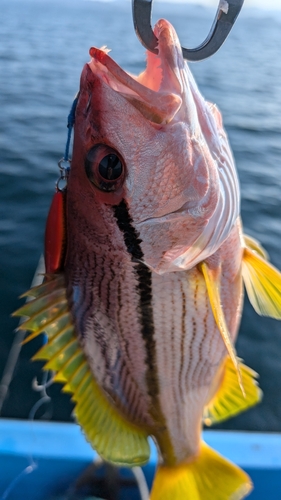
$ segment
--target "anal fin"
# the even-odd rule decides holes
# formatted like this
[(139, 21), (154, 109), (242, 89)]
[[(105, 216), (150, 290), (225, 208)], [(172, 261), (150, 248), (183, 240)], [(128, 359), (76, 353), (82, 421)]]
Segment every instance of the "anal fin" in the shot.
[[(244, 397), (237, 382), (237, 378), (236, 371), (233, 366), (232, 361), (228, 355), (226, 359), (223, 363), (214, 382), (215, 386), (211, 388), (210, 400), (204, 410), (203, 420), (205, 425), (209, 426), (215, 423), (221, 422), (246, 410), (258, 403), (262, 397), (262, 392), (257, 383), (258, 374), (253, 370), (240, 362), (240, 366), (242, 381), (246, 396)], [(214, 394), (211, 393), (213, 389)]]

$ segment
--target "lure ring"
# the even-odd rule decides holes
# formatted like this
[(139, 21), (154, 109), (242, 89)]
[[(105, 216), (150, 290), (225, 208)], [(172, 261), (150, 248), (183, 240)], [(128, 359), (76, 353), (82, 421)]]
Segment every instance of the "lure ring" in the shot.
[[(71, 163), (71, 159), (67, 159), (67, 161), (64, 157), (59, 160), (58, 165), (60, 172), (60, 176), (57, 181), (56, 184), (56, 190), (62, 192), (64, 191), (66, 187), (70, 169)], [(60, 187), (60, 185), (62, 181), (65, 183), (64, 188)], [(63, 162), (69, 165), (67, 167), (63, 166)]]

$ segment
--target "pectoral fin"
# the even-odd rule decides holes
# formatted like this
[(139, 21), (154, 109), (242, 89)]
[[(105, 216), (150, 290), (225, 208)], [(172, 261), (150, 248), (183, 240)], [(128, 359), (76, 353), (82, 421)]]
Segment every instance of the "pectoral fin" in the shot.
[(261, 315), (271, 317), (277, 319), (281, 319), (281, 273), (264, 259), (265, 255), (263, 255), (255, 248), (245, 247), (242, 264), (242, 275), (249, 299), (256, 312)]
[(215, 423), (221, 422), (246, 410), (258, 403), (262, 397), (262, 392), (257, 383), (258, 374), (253, 370), (242, 363), (240, 365), (242, 381), (246, 396), (244, 397), (237, 382), (237, 375), (233, 365), (232, 361), (228, 355), (221, 367), (210, 391), (210, 400), (208, 404), (205, 408), (203, 418), (204, 424), (209, 426)]
[(243, 234), (244, 241), (246, 246), (247, 247), (260, 255), (263, 259), (268, 260), (269, 260), (269, 257), (266, 251), (261, 245), (258, 241), (251, 237), (247, 235)]
[(238, 359), (225, 319), (220, 299), (219, 282), (217, 275), (211, 270), (205, 262), (202, 262), (199, 266), (204, 276), (208, 293), (211, 306), (216, 323), (219, 330), (223, 339), (225, 345), (235, 369), (236, 374), (238, 379), (239, 385), (243, 395), (245, 398), (245, 391), (243, 386), (243, 382)]
[(56, 275), (26, 295), (36, 297), (13, 314), (19, 316), (23, 315), (30, 317), (20, 325), (20, 329), (33, 331), (27, 340), (34, 338), (44, 331), (48, 338), (48, 342), (41, 348), (33, 358), (47, 360), (44, 370), (52, 370), (56, 372), (55, 381), (64, 383), (64, 391), (70, 392), (75, 403), (74, 413), (88, 440), (97, 451), (104, 459), (119, 465), (128, 466), (143, 465), (149, 458), (150, 452), (146, 431), (129, 422), (110, 401), (91, 373), (88, 363), (76, 335), (70, 312), (68, 308), (64, 280), (61, 275)]

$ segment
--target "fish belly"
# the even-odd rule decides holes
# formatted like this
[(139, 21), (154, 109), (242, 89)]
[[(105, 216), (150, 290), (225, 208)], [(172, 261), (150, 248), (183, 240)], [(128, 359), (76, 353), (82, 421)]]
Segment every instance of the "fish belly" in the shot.
[[(154, 314), (156, 354), (155, 356), (159, 389), (158, 400), (177, 461), (183, 460), (196, 454), (199, 448), (202, 417), (203, 410), (207, 402), (214, 378), (226, 355), (226, 349), (212, 312), (204, 278), (198, 268), (189, 271), (168, 273), (161, 276), (153, 274), (153, 308)], [(221, 301), (229, 331), (234, 342), (239, 326), (243, 299), (241, 269), (242, 251), (240, 241), (240, 224), (238, 221), (229, 237), (219, 250), (207, 262), (221, 274), (220, 283)], [(165, 456), (165, 439), (161, 451)]]
[[(80, 249), (78, 253), (75, 239), (69, 243), (69, 250), (66, 266), (66, 274), (72, 313), (79, 339), (95, 379), (122, 413), (133, 423), (146, 427), (151, 435), (155, 436), (164, 459), (169, 462), (176, 462), (196, 454), (199, 444), (202, 416), (212, 381), (227, 352), (214, 320), (203, 275), (197, 268), (187, 271), (171, 272), (160, 275), (150, 270), (144, 263), (136, 261), (129, 253), (122, 234), (116, 230), (114, 247), (105, 241), (100, 245), (80, 247), (82, 239), (78, 234)], [(222, 304), (225, 308), (225, 316), (233, 340), (237, 333), (239, 312), (241, 308), (241, 261), (237, 254), (239, 228), (235, 227), (228, 239), (212, 259), (211, 264), (223, 270), (221, 280)], [(81, 262), (76, 261), (78, 254)]]

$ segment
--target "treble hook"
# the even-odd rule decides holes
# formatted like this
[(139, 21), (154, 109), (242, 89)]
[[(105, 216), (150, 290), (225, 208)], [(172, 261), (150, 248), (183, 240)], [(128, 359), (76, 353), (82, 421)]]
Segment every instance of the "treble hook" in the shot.
[[(199, 61), (207, 58), (213, 55), (219, 49), (226, 39), (232, 28), (238, 16), (243, 5), (244, 0), (220, 0), (217, 12), (212, 26), (210, 32), (204, 42), (196, 48), (192, 49), (187, 49), (182, 46), (183, 57), (189, 61)], [(153, 0), (132, 0), (133, 15), (134, 27), (137, 35), (140, 41), (145, 48), (156, 54), (158, 53), (157, 45), (158, 41), (151, 27), (151, 17)]]

